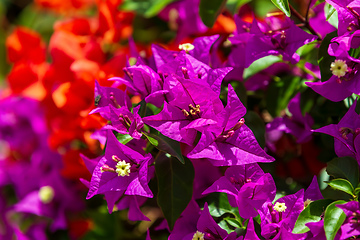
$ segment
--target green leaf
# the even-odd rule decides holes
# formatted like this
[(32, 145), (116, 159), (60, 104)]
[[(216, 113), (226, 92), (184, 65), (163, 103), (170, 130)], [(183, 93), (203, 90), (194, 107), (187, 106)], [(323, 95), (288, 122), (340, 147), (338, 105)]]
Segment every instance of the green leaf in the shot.
[(318, 57), (318, 61), (320, 69), (321, 77), (321, 81), (325, 81), (327, 80), (333, 75), (330, 69), (330, 67), (331, 63), (335, 61), (335, 57), (329, 55), (328, 53), (328, 49), (330, 42), (333, 38), (337, 36), (337, 31), (334, 31), (334, 32), (327, 34), (323, 40), (319, 48)]
[(281, 111), (286, 108), (291, 98), (295, 96), (301, 85), (300, 86), (301, 77), (286, 76), (279, 80), (271, 82), (268, 88), (266, 99), (265, 99), (268, 111), (274, 117), (279, 116)]
[(320, 220), (321, 220), (321, 216), (324, 212), (326, 208), (333, 200), (327, 199), (322, 199), (310, 203), (300, 214), (295, 224), (293, 231), (293, 233), (304, 233), (308, 231), (309, 231), (309, 228), (304, 224), (311, 222), (316, 222)]
[(236, 219), (228, 217), (224, 218), (224, 220), (230, 225), (236, 228), (242, 228), (241, 222), (240, 224), (239, 221)]
[(216, 217), (220, 217), (225, 214), (228, 213), (232, 213), (233, 211), (233, 209), (229, 203), (226, 193), (211, 193), (206, 199), (206, 200), (209, 204), (208, 205), (211, 216)]
[(354, 192), (354, 188), (353, 187), (349, 181), (345, 179), (334, 179), (329, 182), (328, 181), (328, 185), (332, 187), (333, 189), (337, 190), (342, 191), (354, 197), (355, 197), (353, 193)]
[(144, 16), (144, 17), (148, 18), (156, 16), (157, 14), (169, 4), (172, 2), (176, 1), (174, 0), (152, 0), (154, 1), (149, 1), (153, 4), (145, 11)]
[(251, 129), (254, 134), (256, 139), (261, 147), (264, 148), (265, 146), (265, 123), (257, 113), (253, 111), (247, 111), (246, 115), (244, 117), (246, 125)]
[(172, 157), (168, 158), (165, 153), (161, 152), (158, 156), (155, 161), (155, 166), (156, 174), (158, 181), (158, 190), (157, 201), (168, 223), (170, 230), (172, 230), (174, 226), (175, 222), (180, 216), (180, 215), (187, 206), (191, 199), (192, 195), (192, 189), (194, 177), (194, 167), (189, 159), (185, 158), (185, 164), (181, 163)]
[(172, 156), (177, 158), (181, 163), (185, 164), (184, 158), (181, 152), (180, 143), (165, 136), (160, 133), (157, 134), (157, 135), (149, 133), (143, 133), (147, 138), (151, 144), (155, 146), (158, 150), (168, 153)]
[(327, 240), (333, 240), (337, 232), (340, 228), (346, 217), (346, 214), (339, 208), (334, 205), (336, 205), (343, 204), (347, 202), (343, 200), (338, 200), (328, 205), (328, 206), (325, 211), (324, 218), (324, 228)]
[(274, 63), (282, 61), (282, 58), (278, 56), (270, 55), (265, 57), (264, 57), (257, 60), (252, 63), (249, 67), (244, 70), (243, 74), (243, 78), (246, 79), (267, 68), (274, 64)]
[(211, 28), (214, 24), (218, 16), (221, 12), (224, 6), (225, 6), (226, 0), (201, 0), (200, 3), (199, 10), (199, 14), (203, 23), (208, 27)]
[(226, 7), (233, 15), (238, 11), (241, 6), (251, 1), (252, 0), (227, 0), (226, 5)]
[(324, 11), (326, 19), (326, 21), (327, 21), (336, 28), (338, 28), (338, 15), (336, 9), (331, 5), (327, 3), (324, 6)]
[(352, 185), (355, 189), (358, 185), (359, 181), (359, 169), (357, 161), (354, 158), (350, 157), (343, 157), (339, 158), (335, 158), (329, 162), (328, 161), (326, 170), (329, 175), (335, 178), (340, 178), (347, 179)]
[(280, 10), (286, 14), (286, 16), (290, 17), (291, 16), (288, 0), (271, 0), (276, 7), (280, 9)]
[(123, 134), (117, 133), (116, 136), (120, 143), (121, 143), (125, 145), (133, 139), (129, 134)]

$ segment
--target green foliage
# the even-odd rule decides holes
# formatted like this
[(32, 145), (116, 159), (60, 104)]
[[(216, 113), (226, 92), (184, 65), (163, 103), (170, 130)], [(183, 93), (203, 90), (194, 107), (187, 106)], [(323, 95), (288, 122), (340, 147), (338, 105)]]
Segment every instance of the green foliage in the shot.
[(234, 210), (233, 209), (229, 203), (226, 193), (212, 193), (207, 197), (207, 201), (210, 203), (208, 205), (210, 214), (214, 217), (220, 217), (225, 214), (227, 213), (231, 213), (232, 214)]
[(257, 113), (253, 111), (247, 111), (246, 115), (244, 116), (245, 122), (246, 125), (251, 129), (254, 134), (256, 139), (261, 147), (264, 148), (265, 146), (265, 123)]
[(267, 109), (273, 117), (279, 116), (281, 111), (286, 108), (288, 104), (292, 97), (296, 94), (299, 89), (300, 84), (301, 80), (301, 77), (295, 76), (287, 76), (277, 81), (273, 81), (269, 84), (267, 95), (265, 99), (267, 105)]
[(134, 11), (140, 14), (146, 18), (154, 17), (155, 16), (164, 8), (171, 3), (175, 1), (176, 0), (125, 0), (121, 6), (122, 11), (123, 10), (130, 11)]
[(290, 17), (291, 15), (289, 4), (288, 0), (271, 0), (276, 7), (280, 9), (280, 10), (286, 14), (286, 16)]
[(331, 63), (335, 61), (335, 57), (329, 55), (328, 53), (328, 49), (330, 42), (333, 38), (337, 36), (337, 31), (334, 31), (334, 32), (327, 34), (325, 38), (323, 40), (320, 46), (318, 54), (318, 61), (320, 69), (321, 77), (321, 81), (325, 81), (327, 80), (333, 75), (330, 69), (330, 67)]
[(353, 191), (354, 193), (354, 189), (353, 187), (349, 181), (345, 179), (334, 179), (329, 182), (328, 181), (329, 186), (336, 190), (342, 191), (354, 197), (355, 197)]
[(318, 222), (323, 214), (326, 208), (329, 204), (333, 202), (332, 200), (326, 199), (322, 199), (310, 203), (300, 214), (295, 224), (295, 226), (293, 230), (293, 233), (304, 233), (308, 231), (309, 231), (309, 228), (304, 224), (311, 222)]
[(238, 11), (240, 7), (249, 2), (251, 2), (251, 0), (227, 0), (226, 4), (226, 8), (233, 14), (234, 14)]
[(201, 19), (206, 26), (210, 28), (213, 26), (219, 14), (220, 14), (226, 3), (226, 0), (201, 0), (200, 3), (199, 10), (199, 14), (201, 18)]
[(133, 139), (129, 134), (123, 134), (117, 133), (116, 136), (119, 142), (125, 145)]
[(334, 178), (338, 178), (347, 179), (351, 184), (353, 188), (357, 188), (359, 181), (359, 167), (357, 162), (354, 158), (348, 157), (342, 157), (340, 158), (336, 158), (327, 163), (327, 167), (326, 170), (328, 174)]
[(325, 15), (327, 21), (336, 28), (338, 28), (338, 16), (337, 12), (333, 6), (327, 3), (326, 3), (324, 7), (324, 11)]
[(283, 59), (279, 56), (270, 55), (265, 57), (264, 57), (253, 62), (249, 67), (244, 70), (243, 77), (244, 79), (248, 79), (248, 78), (265, 69), (277, 62), (279, 62)]
[(189, 159), (185, 158), (185, 164), (180, 163), (178, 160), (172, 157), (168, 158), (164, 152), (160, 152), (155, 161), (155, 165), (156, 175), (158, 179), (158, 193), (157, 198), (158, 204), (162, 211), (168, 223), (170, 230), (172, 230), (174, 226), (175, 222), (191, 200), (193, 187), (194, 173), (194, 169), (192, 164)]
[(325, 233), (327, 240), (333, 240), (337, 232), (340, 228), (346, 217), (345, 213), (339, 208), (335, 206), (341, 204), (343, 204), (347, 202), (343, 200), (338, 200), (328, 205), (325, 211), (324, 218), (324, 227)]
[(159, 150), (168, 153), (172, 156), (176, 158), (183, 164), (185, 164), (185, 161), (183, 156), (181, 152), (180, 143), (165, 136), (160, 133), (156, 134), (146, 133), (144, 132), (145, 137), (149, 140), (149, 142)]

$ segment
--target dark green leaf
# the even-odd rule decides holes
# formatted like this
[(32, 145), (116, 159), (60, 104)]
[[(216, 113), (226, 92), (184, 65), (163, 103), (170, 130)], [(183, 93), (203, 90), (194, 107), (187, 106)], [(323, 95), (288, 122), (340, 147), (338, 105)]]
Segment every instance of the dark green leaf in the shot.
[(337, 232), (340, 228), (346, 217), (345, 213), (339, 208), (334, 205), (336, 205), (343, 204), (347, 202), (343, 200), (338, 200), (328, 205), (325, 212), (324, 219), (324, 228), (327, 240), (333, 240)]
[(218, 16), (221, 12), (224, 6), (225, 6), (226, 0), (201, 0), (200, 3), (199, 10), (199, 14), (203, 22), (207, 27), (211, 28), (214, 24)]
[(321, 220), (321, 216), (325, 210), (328, 205), (334, 201), (327, 199), (322, 199), (310, 203), (300, 214), (295, 224), (295, 226), (293, 230), (293, 233), (304, 233), (308, 231), (309, 231), (309, 229), (305, 224), (309, 222), (316, 222), (320, 220)]
[(354, 188), (353, 187), (349, 181), (345, 179), (334, 179), (328, 182), (329, 187), (330, 185), (333, 189), (337, 190), (342, 191), (354, 197), (355, 197), (353, 193), (354, 192)]
[[(243, 83), (239, 81), (231, 81), (231, 84), (240, 100), (246, 108), (247, 104), (247, 92), (245, 87)], [(226, 90), (226, 94), (225, 94), (227, 97), (227, 87)], [(225, 98), (227, 99), (226, 96)]]
[(172, 156), (177, 158), (180, 162), (184, 164), (185, 163), (184, 158), (181, 152), (180, 143), (169, 138), (165, 136), (160, 133), (157, 135), (149, 133), (143, 133), (147, 138), (151, 144), (155, 146), (157, 149), (170, 154)]
[(349, 180), (349, 181), (355, 189), (356, 188), (359, 182), (359, 167), (357, 162), (354, 158), (348, 157), (343, 157), (339, 158), (335, 158), (329, 162), (328, 161), (326, 170), (329, 175), (335, 178), (341, 178)]
[(325, 81), (327, 80), (333, 75), (330, 69), (330, 67), (331, 63), (335, 61), (335, 57), (329, 55), (328, 53), (328, 49), (331, 39), (332, 39), (337, 36), (337, 31), (334, 31), (334, 32), (327, 34), (325, 38), (323, 39), (321, 44), (319, 48), (318, 57), (318, 61), (320, 69), (321, 77), (321, 81)]
[(190, 201), (192, 196), (192, 189), (194, 177), (194, 169), (192, 164), (189, 159), (185, 158), (185, 164), (181, 164), (179, 161), (172, 157), (168, 158), (165, 153), (161, 152), (158, 156), (155, 161), (155, 166), (156, 174), (158, 181), (158, 191), (157, 200), (171, 231), (173, 229), (175, 222), (186, 207)]
[(272, 81), (269, 86), (267, 93), (266, 99), (265, 99), (269, 113), (274, 117), (279, 116), (281, 111), (286, 108), (291, 98), (296, 94), (299, 89), (301, 85), (300, 86), (301, 77), (297, 77), (289, 76), (287, 77), (283, 77), (283, 78), (276, 81)]
[(291, 16), (288, 0), (271, 0), (276, 7), (280, 9), (280, 10), (286, 14), (286, 16), (290, 17)]
[(256, 112), (252, 111), (247, 111), (246, 115), (244, 116), (245, 122), (246, 125), (251, 129), (254, 134), (256, 139), (261, 147), (264, 148), (265, 146), (265, 126), (264, 122), (261, 118)]

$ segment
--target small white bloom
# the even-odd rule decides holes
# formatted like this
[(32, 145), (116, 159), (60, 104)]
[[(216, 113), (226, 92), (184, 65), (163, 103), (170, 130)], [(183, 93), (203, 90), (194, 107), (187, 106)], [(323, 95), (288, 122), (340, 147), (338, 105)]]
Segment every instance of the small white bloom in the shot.
[(204, 240), (204, 233), (200, 232), (201, 231), (196, 231), (196, 232), (193, 236), (192, 240)]
[(286, 203), (282, 203), (276, 202), (275, 206), (272, 208), (278, 212), (284, 212), (287, 208), (285, 204)]
[(336, 61), (332, 62), (330, 66), (331, 66), (330, 70), (331, 70), (333, 75), (337, 76), (339, 78), (345, 76), (345, 75), (348, 71), (348, 67), (345, 61), (343, 60), (334, 60)]
[(126, 161), (124, 160), (117, 162), (116, 166), (116, 170), (115, 170), (118, 175), (119, 176), (123, 176), (121, 177), (128, 176), (129, 176), (130, 172), (130, 167), (131, 167), (130, 163), (126, 163)]
[(188, 52), (194, 49), (194, 45), (193, 45), (190, 43), (183, 43), (185, 44), (180, 44), (179, 47), (180, 50), (186, 50), (184, 51)]
[(45, 186), (41, 187), (38, 194), (41, 202), (45, 204), (49, 203), (53, 200), (54, 196), (54, 189), (50, 186)]

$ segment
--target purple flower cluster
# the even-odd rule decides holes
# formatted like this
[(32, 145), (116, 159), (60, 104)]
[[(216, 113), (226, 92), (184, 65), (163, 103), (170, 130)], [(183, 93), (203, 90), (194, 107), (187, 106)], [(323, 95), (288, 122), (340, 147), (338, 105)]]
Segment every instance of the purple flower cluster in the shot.
[[(77, 194), (77, 189), (73, 186), (60, 175), (60, 171), (62, 164), (60, 155), (54, 152), (48, 147), (47, 142), (48, 131), (45, 124), (43, 112), (38, 102), (30, 99), (17, 97), (11, 97), (0, 100), (0, 117), (1, 115), (0, 136), (1, 153), (0, 160), (0, 188), (11, 187), (14, 191), (14, 201), (1, 193), (0, 196), (0, 212), (1, 226), (0, 239), (12, 239), (14, 235), (19, 239), (47, 239), (46, 233), (49, 224), (51, 232), (68, 228), (67, 217), (72, 212), (81, 211), (84, 207), (81, 197)], [(30, 221), (32, 223), (26, 228), (23, 227)]]

